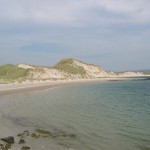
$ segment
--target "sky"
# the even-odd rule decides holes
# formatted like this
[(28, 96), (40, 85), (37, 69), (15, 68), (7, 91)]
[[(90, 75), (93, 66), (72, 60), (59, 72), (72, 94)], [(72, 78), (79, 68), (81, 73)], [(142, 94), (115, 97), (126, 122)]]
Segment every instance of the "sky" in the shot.
[(12, 64), (16, 64), (23, 63), (36, 65), (51, 66), (55, 64), (59, 60), (63, 58), (75, 58), (92, 64), (96, 64), (101, 66), (107, 70), (120, 71), (131, 70), (150, 69), (150, 0), (41, 0), (0, 0), (0, 65), (11, 63)]

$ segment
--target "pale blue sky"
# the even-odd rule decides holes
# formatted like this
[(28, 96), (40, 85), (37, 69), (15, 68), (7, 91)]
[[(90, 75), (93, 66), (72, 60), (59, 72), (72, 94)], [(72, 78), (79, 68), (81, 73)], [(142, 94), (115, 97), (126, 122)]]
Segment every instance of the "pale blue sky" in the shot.
[(44, 65), (48, 66), (52, 65), (60, 59), (68, 57), (75, 58), (89, 63), (93, 63), (101, 66), (107, 70), (120, 71), (125, 70), (150, 69), (150, 0), (41, 0), (0, 0), (0, 65), (8, 63), (16, 64), (21, 63), (25, 63), (37, 65)]

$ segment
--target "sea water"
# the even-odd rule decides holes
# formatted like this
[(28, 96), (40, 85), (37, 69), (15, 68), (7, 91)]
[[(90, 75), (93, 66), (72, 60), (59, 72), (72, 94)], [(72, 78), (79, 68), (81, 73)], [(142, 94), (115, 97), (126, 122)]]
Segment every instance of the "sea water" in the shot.
[[(62, 150), (62, 149), (87, 150), (150, 150), (150, 80), (134, 80), (132, 81), (98, 82), (79, 84), (74, 84), (67, 86), (50, 89), (43, 91), (28, 92), (5, 95), (0, 97), (0, 112), (3, 118), (9, 120), (18, 127), (22, 127), (22, 129), (37, 128), (42, 128), (50, 131), (65, 132), (76, 135), (74, 138), (64, 137), (60, 137), (53, 140), (56, 146), (59, 145), (60, 147), (55, 149)], [(45, 149), (50, 150), (46, 146)]]

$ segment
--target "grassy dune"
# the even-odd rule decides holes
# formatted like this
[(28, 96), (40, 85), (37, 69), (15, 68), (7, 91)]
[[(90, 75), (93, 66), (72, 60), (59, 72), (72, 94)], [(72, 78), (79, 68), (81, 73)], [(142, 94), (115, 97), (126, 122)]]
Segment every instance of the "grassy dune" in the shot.
[(6, 65), (0, 66), (0, 79), (9, 80), (13, 80), (21, 78), (26, 77), (28, 73), (28, 69), (19, 68), (15, 65), (8, 64)]
[(84, 75), (86, 73), (83, 67), (78, 66), (74, 66), (73, 63), (73, 59), (69, 58), (68, 59), (64, 59), (60, 61), (54, 66), (53, 67), (53, 68), (64, 71), (65, 72), (72, 74), (77, 74)]

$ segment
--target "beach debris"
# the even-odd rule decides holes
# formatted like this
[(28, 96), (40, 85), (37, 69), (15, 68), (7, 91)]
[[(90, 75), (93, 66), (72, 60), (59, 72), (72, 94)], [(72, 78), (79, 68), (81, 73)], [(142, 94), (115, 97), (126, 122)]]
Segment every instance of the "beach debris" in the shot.
[(9, 144), (14, 144), (15, 143), (14, 138), (13, 136), (8, 136), (10, 137), (1, 138), (1, 140)]
[(24, 146), (20, 149), (25, 150), (29, 150), (31, 148), (27, 146)]

